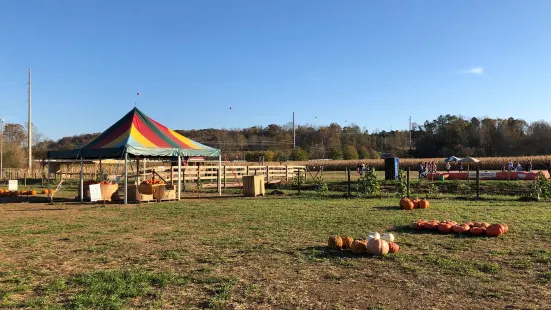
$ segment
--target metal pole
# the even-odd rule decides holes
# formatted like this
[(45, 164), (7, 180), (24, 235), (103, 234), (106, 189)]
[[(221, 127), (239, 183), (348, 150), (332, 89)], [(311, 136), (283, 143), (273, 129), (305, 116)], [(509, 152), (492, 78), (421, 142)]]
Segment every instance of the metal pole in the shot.
[(219, 196), (223, 196), (221, 194), (221, 166), (222, 168), (221, 161), (221, 155), (220, 153), (218, 160), (218, 181), (217, 179), (218, 185), (218, 192)]
[(406, 185), (407, 189), (407, 193), (406, 197), (409, 197), (410, 195), (410, 172), (411, 168), (409, 166), (407, 169)]
[(125, 171), (125, 175), (124, 182), (125, 182), (124, 187), (124, 203), (125, 205), (128, 204), (128, 155), (127, 151), (125, 151), (124, 166)]
[(80, 161), (80, 200), (81, 204), (84, 200), (83, 201), (84, 189), (84, 184), (83, 165), (83, 159), (81, 156)]
[(31, 86), (31, 70), (29, 67), (28, 76), (28, 169), (32, 169), (32, 122), (31, 118), (32, 112), (32, 107)]
[(178, 191), (177, 198), (179, 201), (181, 198), (181, 190), (182, 192), (181, 186), (182, 182), (181, 181), (182, 177), (181, 179), (182, 174), (181, 173), (182, 167), (181, 156), (178, 156), (178, 180), (177, 187)]

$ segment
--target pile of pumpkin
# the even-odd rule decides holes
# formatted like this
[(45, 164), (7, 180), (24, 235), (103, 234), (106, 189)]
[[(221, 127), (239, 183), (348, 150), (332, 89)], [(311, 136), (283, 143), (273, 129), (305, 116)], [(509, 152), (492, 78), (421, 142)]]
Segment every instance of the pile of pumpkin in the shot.
[[(4, 189), (0, 189), (0, 197), (8, 197), (27, 196), (36, 196), (38, 191), (34, 190), (27, 190), (13, 191), (9, 191)], [(48, 194), (48, 190), (46, 189), (42, 189), (41, 193), (44, 194)], [(52, 188), (49, 192), (53, 195), (54, 191)]]
[(399, 204), (402, 209), (407, 210), (412, 210), (417, 208), (424, 209), (429, 208), (429, 201), (426, 199), (422, 199), (416, 198), (412, 200), (407, 197), (402, 197), (399, 203)]
[(486, 222), (469, 222), (461, 224), (454, 221), (448, 220), (440, 222), (441, 221), (435, 220), (428, 221), (421, 219), (410, 224), (410, 228), (416, 230), (430, 230), (437, 231), (441, 233), (469, 233), (473, 235), (485, 235), (491, 237), (498, 237), (509, 231), (507, 225), (503, 224), (490, 224)]
[(142, 184), (146, 184), (155, 185), (160, 184), (158, 185), (163, 185), (164, 183), (163, 181), (158, 179), (157, 180), (147, 179), (149, 180), (145, 180), (140, 183)]
[(381, 236), (378, 232), (373, 232), (368, 234), (366, 239), (354, 239), (349, 236), (333, 236), (329, 237), (328, 244), (329, 249), (333, 251), (350, 251), (355, 254), (369, 254), (377, 256), (381, 256), (390, 253), (397, 253), (400, 248), (397, 243), (394, 242), (394, 235), (390, 233), (385, 233)]
[(96, 184), (107, 185), (111, 185), (116, 184), (115, 182), (105, 181), (100, 182), (98, 181), (93, 180), (89, 180), (84, 182), (84, 186), (92, 185)]

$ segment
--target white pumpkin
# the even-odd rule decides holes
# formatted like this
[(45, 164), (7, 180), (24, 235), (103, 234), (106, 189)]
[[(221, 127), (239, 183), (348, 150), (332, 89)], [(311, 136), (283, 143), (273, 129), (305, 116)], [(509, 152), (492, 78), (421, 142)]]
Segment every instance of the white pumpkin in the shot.
[(384, 233), (381, 237), (381, 239), (386, 241), (389, 242), (394, 242), (395, 238), (393, 234), (391, 233)]
[(371, 239), (380, 239), (380, 234), (377, 232), (370, 232), (367, 236), (366, 240), (369, 241)]

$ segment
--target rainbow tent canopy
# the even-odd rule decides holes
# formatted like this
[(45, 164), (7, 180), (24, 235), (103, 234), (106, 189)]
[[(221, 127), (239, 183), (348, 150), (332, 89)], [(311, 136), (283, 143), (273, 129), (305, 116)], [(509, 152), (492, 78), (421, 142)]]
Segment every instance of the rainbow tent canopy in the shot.
[(133, 109), (99, 136), (87, 144), (79, 148), (63, 151), (52, 151), (48, 152), (48, 159), (67, 159), (84, 158), (88, 159), (101, 158), (123, 158), (124, 154), (136, 156), (161, 157), (192, 156), (220, 156), (220, 150), (212, 148), (189, 139), (166, 127), (147, 116), (137, 108)]

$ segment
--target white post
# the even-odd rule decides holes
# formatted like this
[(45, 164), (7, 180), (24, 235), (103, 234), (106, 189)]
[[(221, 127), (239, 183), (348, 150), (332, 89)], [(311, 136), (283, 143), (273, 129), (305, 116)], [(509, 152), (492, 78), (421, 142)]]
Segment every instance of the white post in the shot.
[(182, 191), (181, 187), (182, 167), (181, 160), (181, 156), (178, 156), (178, 182), (177, 187), (178, 191), (177, 196), (178, 202), (181, 198), (181, 191)]
[(144, 156), (143, 163), (143, 180), (146, 180), (146, 159)]
[(83, 166), (83, 159), (81, 156), (80, 161), (80, 200), (81, 204), (84, 200), (83, 199), (84, 189), (84, 185)]
[(219, 174), (218, 181), (218, 193), (220, 197), (221, 195), (221, 176), (222, 178), (221, 171), (221, 154), (219, 155), (218, 164), (219, 162), (218, 169), (218, 176)]
[(125, 205), (128, 204), (128, 153), (125, 151), (124, 167), (125, 171), (125, 175), (124, 182), (125, 182), (124, 187), (124, 203)]

